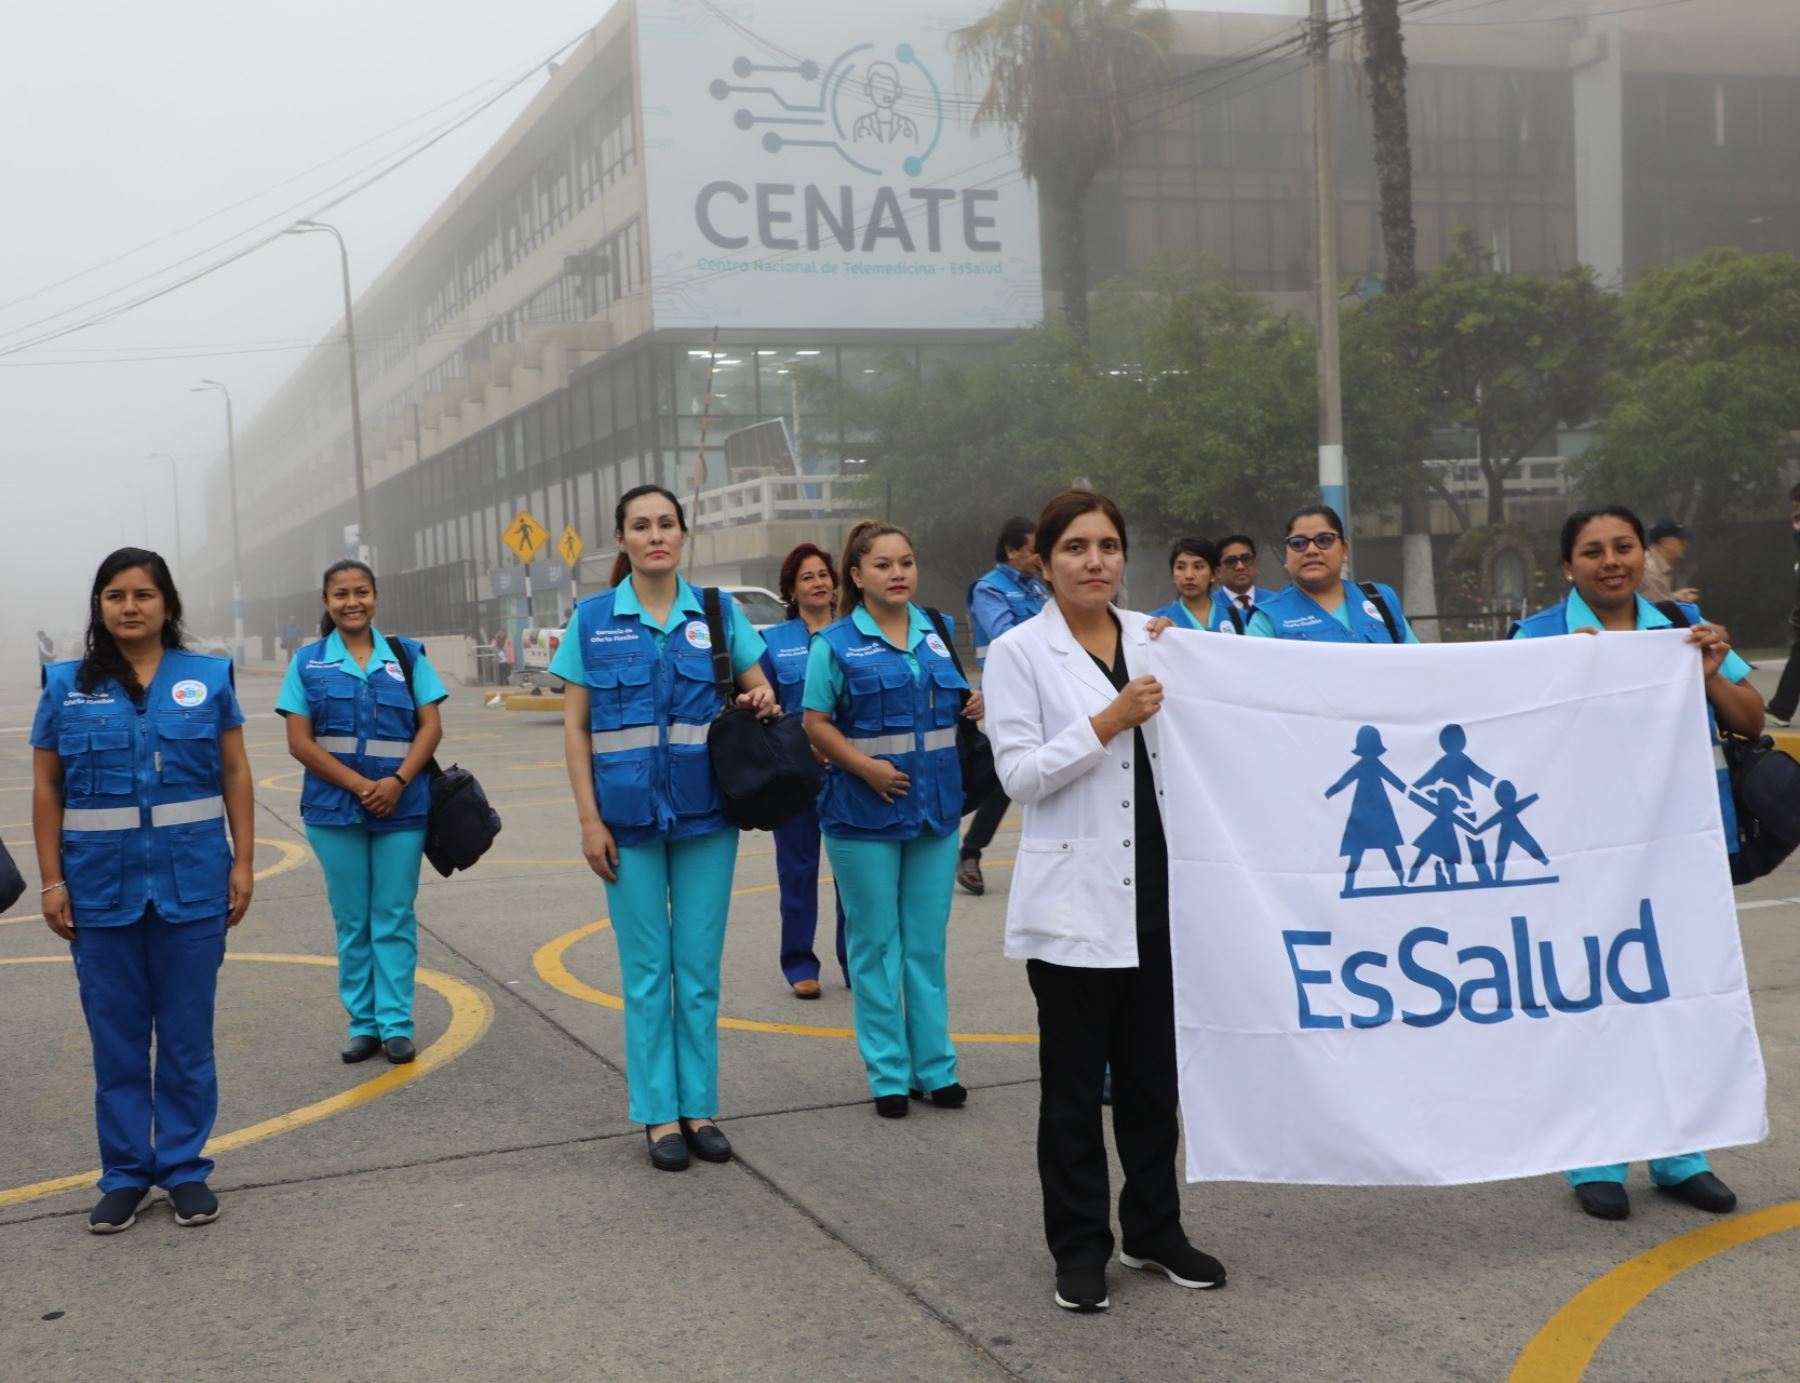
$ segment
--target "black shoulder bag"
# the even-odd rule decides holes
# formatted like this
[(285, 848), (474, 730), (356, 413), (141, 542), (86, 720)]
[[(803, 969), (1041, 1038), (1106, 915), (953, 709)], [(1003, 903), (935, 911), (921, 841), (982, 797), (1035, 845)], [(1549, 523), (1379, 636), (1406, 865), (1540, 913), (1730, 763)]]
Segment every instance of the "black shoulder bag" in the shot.
[(802, 717), (782, 713), (765, 720), (754, 711), (737, 705), (719, 589), (707, 586), (701, 593), (711, 644), (714, 678), (722, 705), (708, 732), (707, 745), (712, 772), (722, 795), (726, 819), (741, 830), (775, 830), (814, 804), (823, 786), (823, 773), (805, 731)]
[[(424, 770), (430, 780), (430, 799), (425, 850), (426, 857), (443, 878), (470, 868), (490, 849), (503, 824), (473, 774), (454, 763), (448, 770), (440, 767), (434, 755)], [(413, 666), (404, 642), (396, 637), (390, 644), (401, 667), (409, 698), (413, 691)]]
[(0, 842), (0, 913), (10, 909), (26, 891), (26, 883), (16, 863), (4, 844)]
[[(968, 815), (1001, 789), (994, 762), (991, 743), (976, 722), (960, 715), (956, 723), (956, 745), (961, 771), (963, 790), (962, 815)], [(928, 607), (926, 612), (939, 636), (943, 641), (958, 672), (967, 684), (968, 679), (956, 650), (950, 630), (939, 609)], [(965, 692), (963, 698), (965, 706), (970, 693)]]
[[(1767, 875), (1782, 864), (1800, 843), (1800, 763), (1778, 748), (1768, 734), (1751, 740), (1719, 729), (1734, 804), (1738, 850), (1731, 856), (1733, 884), (1744, 884)], [(1675, 601), (1661, 601), (1655, 605), (1676, 628), (1691, 628), (1691, 622)]]
[(1394, 615), (1378, 587), (1373, 582), (1360, 582), (1358, 587), (1368, 600), (1374, 604), (1389, 634), (1391, 643), (1397, 645), (1404, 642)]

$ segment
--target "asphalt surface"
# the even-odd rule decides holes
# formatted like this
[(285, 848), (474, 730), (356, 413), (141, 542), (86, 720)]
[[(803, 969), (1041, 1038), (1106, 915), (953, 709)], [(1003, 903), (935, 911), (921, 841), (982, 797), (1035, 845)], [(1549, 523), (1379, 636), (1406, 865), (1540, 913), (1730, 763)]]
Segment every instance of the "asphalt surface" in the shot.
[[(1188, 1233), (1230, 1267), (1229, 1288), (1200, 1294), (1112, 1266), (1110, 1313), (1078, 1318), (1053, 1307), (1034, 1165), (1035, 1014), (1022, 968), (999, 955), (1013, 822), (990, 851), (988, 896), (957, 896), (951, 926), (952, 1016), (971, 1099), (966, 1109), (875, 1119), (852, 1041), (850, 999), (829, 962), (821, 1002), (795, 1002), (779, 973), (774, 859), (767, 835), (744, 837), (725, 960), (721, 1081), (736, 1161), (668, 1176), (646, 1166), (642, 1130), (627, 1120), (616, 960), (601, 887), (580, 861), (556, 718), (489, 711), (473, 688), (452, 693), (444, 755), (477, 771), (507, 820), (493, 855), (472, 873), (422, 887), (418, 1067), (344, 1066), (324, 884), (300, 831), (297, 775), (272, 712), (274, 677), (240, 678), (258, 789), (259, 887), (220, 980), (221, 1136), (248, 1131), (216, 1160), (223, 1219), (206, 1229), (178, 1229), (164, 1203), (119, 1237), (85, 1234), (95, 1156), (89, 1050), (65, 949), (29, 912), (36, 887), (0, 925), (0, 1371), (5, 1380), (645, 1378), (820, 1379), (1489, 1379), (1506, 1377), (1548, 1321), (1591, 1283), (1613, 1312), (1578, 1312), (1523, 1376), (1574, 1377), (1601, 1379), (1800, 1378), (1800, 1233), (1756, 1230), (1800, 1221), (1800, 866), (1740, 891), (1742, 927), (1770, 1082), (1771, 1140), (1713, 1160), (1741, 1197), (1740, 1214), (1720, 1223), (1647, 1190), (1636, 1169), (1633, 1219), (1608, 1225), (1583, 1217), (1558, 1178), (1445, 1190), (1188, 1186)], [(0, 687), (0, 830), (29, 874), (29, 685)], [(1606, 1276), (1638, 1255), (1712, 1223), (1721, 1250), (1675, 1278)], [(1572, 1093), (1605, 1071), (1568, 1072)]]

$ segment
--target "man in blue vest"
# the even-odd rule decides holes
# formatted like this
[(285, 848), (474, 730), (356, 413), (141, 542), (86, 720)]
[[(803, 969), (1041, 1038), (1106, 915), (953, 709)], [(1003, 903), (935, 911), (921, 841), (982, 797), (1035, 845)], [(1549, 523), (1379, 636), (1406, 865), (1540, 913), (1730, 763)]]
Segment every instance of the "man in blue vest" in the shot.
[[(989, 646), (1009, 630), (1037, 614), (1047, 602), (1048, 592), (1038, 578), (1040, 562), (1033, 548), (1035, 522), (1021, 515), (1007, 520), (996, 541), (995, 566), (969, 587), (968, 601), (977, 661), (984, 666)], [(976, 809), (961, 844), (955, 881), (967, 892), (980, 897), (986, 890), (979, 862), (1010, 804), (1006, 794), (998, 789)]]

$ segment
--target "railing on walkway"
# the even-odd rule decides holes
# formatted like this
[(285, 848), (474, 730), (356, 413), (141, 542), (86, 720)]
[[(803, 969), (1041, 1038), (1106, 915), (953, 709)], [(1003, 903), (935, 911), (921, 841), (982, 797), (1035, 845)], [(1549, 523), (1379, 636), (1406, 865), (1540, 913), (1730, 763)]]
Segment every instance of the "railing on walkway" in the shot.
[(700, 492), (692, 524), (697, 529), (729, 527), (788, 519), (809, 519), (850, 511), (858, 505), (854, 481), (834, 476), (766, 476)]
[(1407, 615), (1407, 620), (1418, 633), (1420, 625), (1436, 625), (1439, 642), (1493, 641), (1506, 638), (1513, 623), (1523, 618), (1527, 611), (1522, 605), (1515, 608), (1457, 614), (1441, 614)]

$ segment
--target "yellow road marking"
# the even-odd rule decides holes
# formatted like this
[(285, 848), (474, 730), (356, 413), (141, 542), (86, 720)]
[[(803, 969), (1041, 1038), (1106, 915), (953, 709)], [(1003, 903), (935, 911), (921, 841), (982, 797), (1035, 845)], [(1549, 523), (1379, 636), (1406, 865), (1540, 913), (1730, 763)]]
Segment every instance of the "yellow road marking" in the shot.
[(304, 774), (304, 769), (298, 769), (277, 774), (258, 780), (257, 786), (265, 790), (296, 793), (300, 792), (301, 788), (283, 786), (283, 780), (301, 778)]
[[(624, 1011), (623, 999), (586, 983), (567, 969), (565, 953), (577, 943), (610, 927), (610, 918), (604, 918), (546, 942), (533, 954), (533, 967), (543, 981), (564, 995), (618, 1011)], [(856, 1032), (847, 1028), (775, 1023), (728, 1017), (718, 1019), (719, 1028), (740, 1031), (852, 1040)], [(951, 1033), (952, 1041), (968, 1044), (1036, 1045), (1040, 1039), (1033, 1033)], [(780, 884), (764, 884), (733, 890), (732, 897), (775, 891)], [(994, 865), (1008, 864), (1012, 861), (992, 861)], [(832, 882), (829, 878), (821, 877), (820, 884)]]
[(1650, 1294), (1684, 1271), (1734, 1247), (1800, 1227), (1800, 1201), (1791, 1201), (1759, 1212), (1714, 1222), (1649, 1249), (1590, 1284), (1558, 1310), (1525, 1348), (1510, 1374), (1510, 1383), (1552, 1383), (1579, 1380), (1608, 1334)]
[[(246, 1147), (364, 1105), (420, 1078), (449, 1063), (480, 1039), (493, 1019), (493, 1005), (485, 993), (466, 982), (433, 970), (419, 969), (416, 981), (440, 994), (451, 1006), (451, 1020), (443, 1035), (419, 1052), (414, 1063), (394, 1067), (352, 1088), (313, 1103), (210, 1140), (203, 1153), (214, 1155)], [(97, 1170), (78, 1175), (46, 1180), (0, 1192), (0, 1209), (68, 1191), (90, 1187), (101, 1173)], [(336, 968), (336, 958), (288, 954), (227, 954), (228, 961), (296, 964)], [(67, 956), (0, 959), (0, 965), (68, 963)]]
[[(255, 843), (273, 848), (282, 853), (282, 859), (254, 875), (255, 882), (262, 882), (289, 872), (299, 867), (310, 857), (310, 851), (301, 843), (273, 838), (254, 838)], [(0, 927), (44, 921), (42, 913), (30, 915), (0, 919)]]

